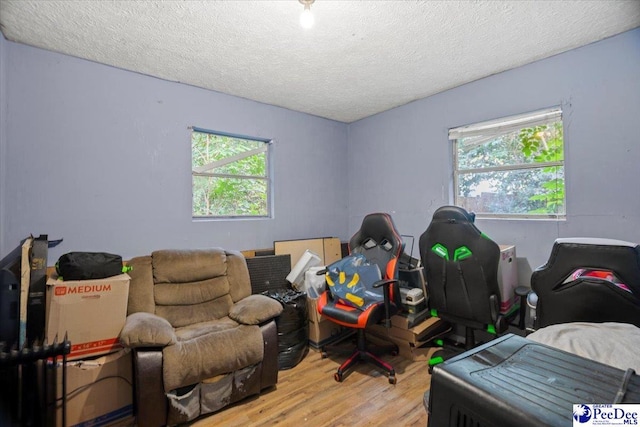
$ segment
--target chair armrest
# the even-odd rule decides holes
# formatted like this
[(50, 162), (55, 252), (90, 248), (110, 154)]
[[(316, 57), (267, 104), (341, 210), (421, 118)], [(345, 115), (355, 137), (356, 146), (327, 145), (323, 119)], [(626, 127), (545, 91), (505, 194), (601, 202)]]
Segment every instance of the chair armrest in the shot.
[(239, 301), (232, 306), (229, 313), (229, 317), (239, 323), (247, 325), (258, 325), (262, 323), (278, 316), (282, 313), (283, 307), (281, 303), (274, 299), (263, 295), (253, 294)]
[(393, 283), (397, 283), (399, 281), (396, 279), (389, 279), (385, 280), (380, 280), (375, 282), (372, 286), (372, 287), (377, 288), (382, 286), (389, 285)]
[(165, 319), (154, 314), (143, 312), (137, 312), (128, 316), (119, 338), (121, 343), (126, 347), (132, 348), (141, 347), (166, 347), (164, 346), (175, 344), (177, 340), (174, 329), (170, 323)]
[(390, 285), (394, 283), (398, 283), (398, 279), (388, 279), (376, 281), (371, 287), (375, 288), (383, 287), (384, 303), (385, 310), (384, 325), (388, 330), (391, 326), (391, 319), (390, 321), (391, 313), (391, 305), (390, 289)]

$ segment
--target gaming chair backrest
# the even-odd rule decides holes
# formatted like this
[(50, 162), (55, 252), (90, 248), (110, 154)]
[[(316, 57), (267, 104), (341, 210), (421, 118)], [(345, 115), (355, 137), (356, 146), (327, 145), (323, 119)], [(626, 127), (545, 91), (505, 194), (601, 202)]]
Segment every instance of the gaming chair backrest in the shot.
[(431, 222), (426, 231), (421, 235), (419, 242), (420, 254), (425, 270), (430, 309), (437, 310), (438, 316), (462, 323), (466, 321), (472, 326), (476, 324), (495, 324), (498, 316), (500, 300), (500, 292), (497, 280), (497, 273), (500, 254), (499, 246), (480, 231), (473, 223), (474, 216), (458, 206), (443, 206), (435, 211)]
[[(531, 285), (538, 297), (536, 312), (536, 328), (555, 324), (580, 321), (591, 322), (614, 322), (631, 323), (640, 327), (640, 246), (636, 244), (617, 240), (590, 238), (565, 238), (555, 240), (548, 262), (533, 272), (531, 279)], [(586, 269), (612, 271), (624, 286), (624, 288), (606, 280), (586, 276), (580, 277), (574, 274), (578, 269)]]
[(390, 279), (397, 278), (398, 272), (398, 261), (403, 249), (403, 244), (402, 239), (396, 228), (391, 216), (385, 213), (374, 213), (366, 215), (363, 221), (361, 227), (352, 237), (349, 242), (349, 250), (350, 254), (363, 254), (369, 262), (377, 264), (380, 270), (383, 279)]

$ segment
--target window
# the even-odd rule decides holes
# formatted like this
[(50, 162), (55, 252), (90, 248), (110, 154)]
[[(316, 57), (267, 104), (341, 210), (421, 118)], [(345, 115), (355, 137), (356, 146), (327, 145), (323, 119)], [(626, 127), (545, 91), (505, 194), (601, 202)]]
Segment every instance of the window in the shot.
[(563, 218), (565, 214), (564, 150), (562, 112), (559, 108), (555, 108), (466, 126), (449, 130), (449, 139), (453, 141), (454, 159), (454, 184), (455, 204), (483, 217)]
[(270, 198), (269, 161), (269, 140), (245, 137), (193, 128), (191, 141), (192, 149), (192, 217), (271, 217)]

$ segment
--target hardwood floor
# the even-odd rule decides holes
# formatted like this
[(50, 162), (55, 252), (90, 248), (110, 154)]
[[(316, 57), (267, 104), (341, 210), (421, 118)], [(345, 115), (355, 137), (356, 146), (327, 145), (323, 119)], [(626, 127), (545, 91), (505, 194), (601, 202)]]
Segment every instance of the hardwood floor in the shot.
[(423, 403), (424, 392), (428, 389), (430, 381), (426, 360), (410, 361), (400, 356), (384, 358), (395, 367), (397, 384), (391, 385), (384, 374), (377, 371), (374, 365), (361, 363), (351, 370), (342, 383), (337, 383), (332, 376), (346, 356), (336, 355), (322, 360), (320, 353), (311, 349), (303, 361), (292, 369), (280, 371), (276, 387), (254, 398), (250, 398), (191, 424), (195, 427), (210, 427), (214, 426), (243, 427), (280, 425), (285, 426), (317, 426), (346, 427), (390, 425), (397, 426), (427, 426), (427, 415)]

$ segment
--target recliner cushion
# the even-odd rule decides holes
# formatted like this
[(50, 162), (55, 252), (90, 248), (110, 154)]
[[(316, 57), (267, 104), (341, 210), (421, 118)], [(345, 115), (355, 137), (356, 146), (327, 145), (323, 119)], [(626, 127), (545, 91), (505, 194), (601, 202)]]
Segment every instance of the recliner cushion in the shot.
[(191, 324), (199, 323), (218, 319), (227, 316), (232, 304), (231, 296), (227, 294), (219, 298), (199, 304), (187, 305), (156, 306), (156, 314), (168, 320), (176, 328), (187, 326)]
[(213, 332), (183, 341), (179, 341), (175, 344), (164, 348), (163, 353), (163, 376), (165, 392), (181, 387), (197, 383), (207, 378), (244, 368), (262, 361), (264, 353), (264, 344), (259, 326), (238, 325), (238, 326)]
[(229, 293), (229, 283), (226, 276), (196, 282), (184, 283), (163, 283), (155, 285), (155, 314), (165, 318), (175, 327), (181, 327), (191, 324), (214, 320), (227, 316), (233, 303), (232, 299)]
[(224, 250), (219, 248), (211, 249), (187, 250), (161, 250), (152, 252), (153, 264), (153, 275), (155, 283), (175, 283), (194, 282), (225, 275), (227, 274), (226, 254)]
[(236, 328), (240, 324), (228, 317), (224, 317), (224, 318), (211, 321), (198, 323), (175, 329), (175, 333), (178, 341), (188, 341), (208, 334)]
[(216, 299), (229, 293), (229, 282), (225, 276), (206, 279), (200, 281), (188, 282), (160, 283), (155, 285), (154, 293), (156, 305), (193, 305)]

